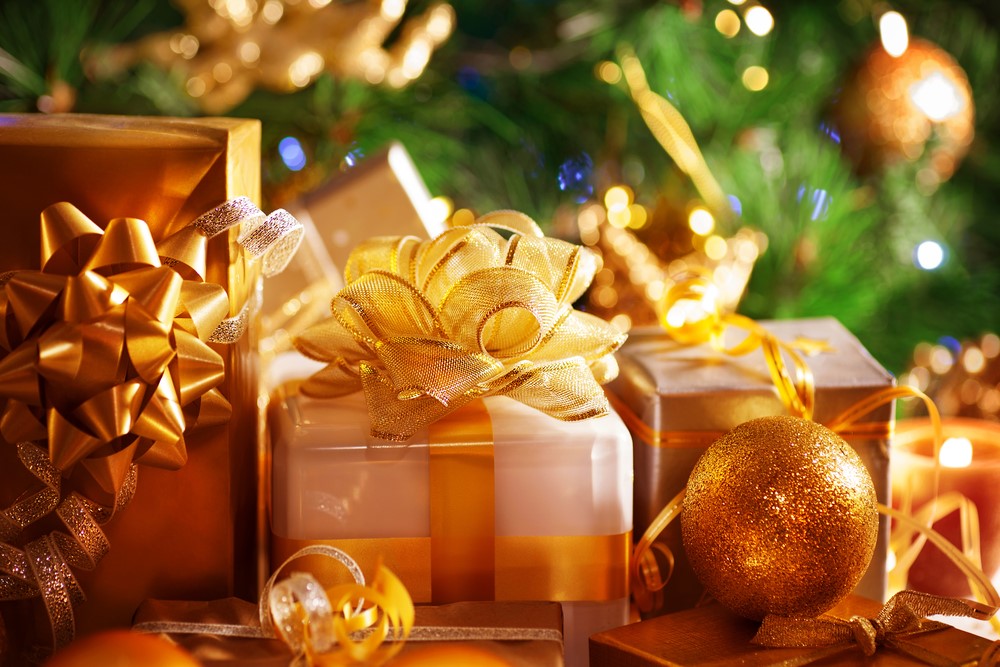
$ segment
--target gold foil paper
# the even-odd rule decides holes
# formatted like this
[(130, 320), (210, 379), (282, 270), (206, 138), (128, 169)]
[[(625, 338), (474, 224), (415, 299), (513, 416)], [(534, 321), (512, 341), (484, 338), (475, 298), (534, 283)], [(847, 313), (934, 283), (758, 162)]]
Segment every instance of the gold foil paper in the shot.
[[(136, 217), (149, 223), (154, 241), (161, 241), (191, 223), (198, 215), (238, 195), (259, 201), (259, 122), (230, 119), (173, 119), (71, 115), (62, 116), (0, 115), (0, 199), (5, 205), (4, 224), (9, 231), (0, 249), (0, 269), (40, 269), (38, 214), (51, 204), (68, 200), (102, 228), (113, 218)], [(226, 424), (210, 427), (187, 441), (188, 463), (179, 471), (145, 469), (130, 506), (106, 526), (108, 539), (113, 546), (96, 571), (78, 576), (88, 599), (77, 610), (78, 629), (83, 633), (109, 626), (127, 626), (136, 607), (146, 597), (216, 598), (235, 593), (252, 597), (256, 591), (252, 554), (255, 540), (256, 484), (256, 331), (252, 325), (235, 346), (213, 346), (225, 364), (225, 378), (217, 388), (233, 407), (232, 419)], [(255, 311), (259, 264), (238, 259), (239, 228), (234, 228), (210, 240), (203, 255), (204, 278), (225, 288), (229, 296), (228, 316)], [(31, 483), (12, 446), (0, 446), (0, 501), (7, 506)], [(8, 624), (30, 622), (31, 612), (18, 602), (2, 606)], [(30, 629), (10, 634), (30, 643), (37, 641)]]

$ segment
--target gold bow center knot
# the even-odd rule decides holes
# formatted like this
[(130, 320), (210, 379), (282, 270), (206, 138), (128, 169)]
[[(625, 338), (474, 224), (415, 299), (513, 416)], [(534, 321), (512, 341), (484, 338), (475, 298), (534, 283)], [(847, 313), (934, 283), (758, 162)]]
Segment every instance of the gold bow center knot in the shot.
[(422, 427), (480, 396), (506, 395), (562, 420), (578, 420), (605, 414), (609, 407), (600, 386), (618, 374), (613, 354), (626, 337), (607, 322), (572, 308), (602, 265), (599, 257), (585, 248), (543, 236), (535, 221), (516, 211), (500, 211), (482, 217), (473, 225), (451, 228), (429, 242), (410, 237), (380, 237), (363, 243), (350, 254), (345, 270), (346, 286), (331, 303), (332, 317), (309, 329), (296, 339), (296, 347), (308, 357), (328, 364), (302, 385), (303, 394), (331, 398), (363, 389), (372, 421), (372, 436), (402, 442)]

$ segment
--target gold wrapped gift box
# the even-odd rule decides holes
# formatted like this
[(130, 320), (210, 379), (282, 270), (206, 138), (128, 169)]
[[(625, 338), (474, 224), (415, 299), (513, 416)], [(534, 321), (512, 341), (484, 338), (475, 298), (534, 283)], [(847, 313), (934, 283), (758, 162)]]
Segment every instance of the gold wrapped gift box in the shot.
[[(411, 636), (398, 655), (387, 663), (387, 667), (397, 663), (411, 665), (459, 664), (457, 656), (478, 657), (488, 655), (492, 663), (514, 667), (560, 667), (564, 664), (561, 638), (562, 624), (561, 608), (558, 603), (534, 602), (462, 602), (436, 606), (417, 606), (414, 626)], [(234, 626), (259, 627), (257, 606), (237, 598), (207, 602), (149, 600), (143, 604), (136, 616), (136, 627), (145, 630), (162, 628), (170, 639), (191, 653), (207, 667), (219, 667), (251, 664), (260, 667), (287, 667), (293, 659), (288, 647), (278, 639), (230, 637), (208, 631), (211, 624)], [(205, 632), (172, 633), (166, 630), (179, 624), (205, 625)]]
[[(742, 356), (726, 356), (708, 345), (683, 345), (675, 342), (660, 328), (634, 329), (618, 355), (621, 371), (618, 378), (605, 387), (633, 435), (635, 476), (634, 535), (639, 537), (664, 506), (687, 484), (687, 478), (704, 449), (727, 431), (752, 418), (789, 413), (771, 380), (764, 356), (759, 350)], [(766, 329), (788, 344), (802, 338), (826, 343), (828, 350), (805, 358), (815, 377), (815, 420), (823, 424), (862, 399), (894, 384), (894, 378), (875, 361), (852, 334), (833, 318), (760, 322)], [(874, 482), (879, 502), (888, 501), (888, 438), (893, 418), (892, 404), (880, 407), (862, 420), (874, 430), (844, 436), (860, 455)], [(679, 522), (672, 523), (660, 538), (676, 558), (674, 572), (657, 605), (660, 610), (673, 611), (694, 607), (703, 593), (683, 553)], [(886, 548), (889, 526), (884, 516), (880, 521), (879, 538), (872, 564), (854, 592), (875, 599), (883, 599), (886, 591)], [(732, 326), (725, 333), (727, 348), (740, 340), (742, 333)]]
[[(793, 663), (821, 667), (851, 667), (862, 664), (871, 667), (900, 667), (933, 664), (975, 665), (991, 644), (991, 640), (953, 628), (908, 637), (906, 641), (940, 658), (938, 663), (926, 663), (887, 646), (880, 646), (872, 657), (865, 657), (859, 647), (851, 647), (816, 661), (805, 661), (806, 657), (824, 650), (816, 647), (792, 648), (772, 648), (754, 645), (751, 641), (761, 624), (736, 616), (717, 603), (712, 604), (659, 617), (594, 635), (590, 642), (591, 663), (612, 667), (726, 667), (732, 665), (747, 667), (773, 667), (799, 658), (804, 661)], [(849, 619), (855, 615), (873, 618), (881, 606), (877, 603), (857, 596), (849, 596), (827, 613), (837, 619)]]
[[(259, 121), (215, 118), (183, 119), (74, 115), (0, 115), (0, 199), (4, 204), (4, 241), (0, 246), (0, 270), (39, 269), (39, 217), (43, 209), (56, 202), (70, 201), (102, 228), (113, 218), (132, 217), (147, 221), (156, 242), (190, 223), (194, 218), (229, 199), (244, 196), (260, 203), (260, 126)], [(232, 405), (230, 424), (205, 428), (185, 440), (189, 461), (177, 472), (141, 466), (136, 494), (129, 506), (104, 526), (112, 549), (93, 571), (76, 573), (88, 599), (75, 611), (79, 634), (110, 626), (128, 626), (137, 606), (147, 597), (221, 598), (228, 595), (255, 596), (258, 576), (253, 556), (257, 527), (257, 342), (253, 325), (234, 345), (212, 345), (224, 360), (226, 377), (219, 389)], [(236, 315), (248, 300), (254, 313), (259, 269), (242, 258), (235, 243), (240, 230), (236, 227), (208, 241), (206, 280), (224, 286), (230, 297), (230, 315)], [(0, 448), (0, 506), (7, 507), (34, 481), (17, 459), (15, 448), (4, 442)], [(43, 605), (36, 598), (32, 603), (0, 603), (12, 640), (32, 636), (18, 628)], [(39, 615), (33, 641), (45, 642), (47, 622)]]

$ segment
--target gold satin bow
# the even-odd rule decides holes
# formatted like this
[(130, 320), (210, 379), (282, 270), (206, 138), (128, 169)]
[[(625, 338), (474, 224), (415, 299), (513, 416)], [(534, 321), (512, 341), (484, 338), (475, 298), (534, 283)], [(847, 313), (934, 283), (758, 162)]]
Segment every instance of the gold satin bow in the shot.
[[(85, 597), (70, 568), (93, 569), (110, 547), (100, 526), (127, 504), (135, 489), (137, 464), (176, 470), (186, 462), (185, 434), (196, 427), (227, 422), (231, 404), (214, 388), (224, 380), (223, 358), (206, 343), (236, 341), (247, 325), (248, 304), (230, 318), (230, 297), (222, 286), (205, 282), (208, 239), (238, 224), (244, 230), (237, 244), (249, 261), (260, 261), (263, 274), (270, 275), (282, 271), (301, 240), (302, 226), (283, 210), (266, 217), (248, 198), (240, 198), (222, 204), (158, 244), (144, 221), (132, 218), (113, 218), (104, 231), (70, 203), (57, 203), (41, 213), (41, 269), (0, 275), (0, 433), (7, 442), (16, 444), (19, 460), (42, 486), (0, 512), (0, 601), (41, 596), (52, 625), (55, 648), (72, 641), (75, 625), (72, 607)], [(53, 512), (65, 527), (15, 548), (24, 528)], [(72, 475), (77, 490), (62, 498), (61, 480)]]
[[(513, 211), (499, 211), (480, 218), (472, 225), (449, 229), (430, 242), (411, 237), (384, 237), (368, 240), (353, 251), (345, 269), (346, 286), (331, 303), (333, 317), (310, 328), (294, 341), (304, 355), (329, 364), (302, 385), (303, 393), (318, 397), (335, 397), (364, 389), (374, 437), (403, 442), (422, 427), (480, 396), (506, 395), (562, 420), (579, 420), (606, 414), (609, 405), (599, 385), (618, 374), (613, 354), (626, 337), (602, 319), (574, 310), (571, 304), (582, 295), (601, 265), (600, 258), (587, 249), (544, 236), (529, 217)], [(493, 228), (512, 232), (508, 240)]]
[(866, 656), (873, 656), (881, 645), (936, 667), (952, 666), (952, 661), (909, 641), (909, 637), (950, 628), (948, 624), (924, 619), (930, 615), (943, 615), (967, 617), (983, 620), (991, 617), (995, 609), (982, 604), (962, 599), (944, 597), (908, 590), (904, 590), (892, 596), (873, 619), (855, 616), (847, 621), (831, 617), (803, 618), (768, 615), (763, 620), (760, 628), (751, 642), (758, 645), (770, 647), (814, 647), (823, 649), (807, 655), (773, 663), (770, 667), (790, 667), (809, 664), (846, 650), (857, 648)]

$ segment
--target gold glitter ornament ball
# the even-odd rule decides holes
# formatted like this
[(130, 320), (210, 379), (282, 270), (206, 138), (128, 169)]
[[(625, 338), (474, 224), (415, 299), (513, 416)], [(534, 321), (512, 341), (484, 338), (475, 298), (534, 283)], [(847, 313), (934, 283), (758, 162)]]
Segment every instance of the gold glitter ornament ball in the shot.
[(815, 422), (794, 417), (776, 416), (751, 420), (736, 427), (706, 450), (691, 473), (680, 519), (684, 548), (696, 575), (712, 596), (735, 613), (756, 620), (767, 614), (815, 616), (829, 609), (854, 589), (871, 560), (877, 539), (878, 513), (874, 484), (857, 453), (841, 437)]
[(876, 172), (889, 164), (903, 160), (927, 159), (921, 179), (935, 185), (949, 179), (969, 149), (974, 135), (974, 105), (971, 87), (965, 72), (952, 56), (928, 40), (912, 39), (906, 51), (898, 57), (890, 56), (880, 44), (872, 46), (859, 66), (846, 82), (833, 109), (833, 119), (840, 133), (843, 149), (861, 173)]

